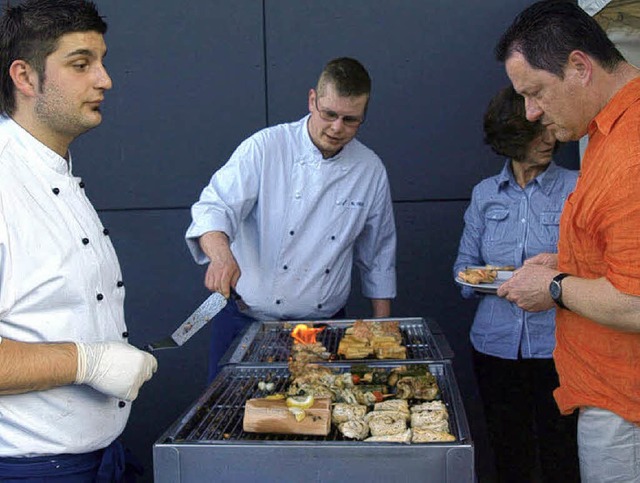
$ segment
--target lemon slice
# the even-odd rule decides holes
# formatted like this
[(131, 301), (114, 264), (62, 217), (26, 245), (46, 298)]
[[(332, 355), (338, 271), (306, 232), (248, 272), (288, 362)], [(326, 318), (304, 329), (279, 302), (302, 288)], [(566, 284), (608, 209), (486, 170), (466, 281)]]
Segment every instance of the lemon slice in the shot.
[(314, 398), (312, 394), (296, 396), (291, 396), (286, 399), (286, 405), (291, 408), (308, 409), (313, 406), (314, 402)]
[(285, 395), (280, 393), (276, 393), (278, 394), (267, 395), (265, 398), (265, 399), (270, 400), (280, 400), (285, 399)]
[(289, 407), (288, 409), (294, 416), (297, 422), (301, 422), (306, 416), (306, 412), (303, 409), (295, 407)]

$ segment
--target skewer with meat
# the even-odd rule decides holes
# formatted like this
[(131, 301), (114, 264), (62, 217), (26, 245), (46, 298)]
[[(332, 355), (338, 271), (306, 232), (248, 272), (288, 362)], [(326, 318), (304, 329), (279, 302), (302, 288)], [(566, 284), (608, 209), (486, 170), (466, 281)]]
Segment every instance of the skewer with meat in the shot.
[(398, 398), (403, 399), (412, 399), (433, 400), (438, 396), (439, 390), (435, 376), (429, 373), (422, 376), (409, 376), (401, 377), (396, 384), (396, 393)]

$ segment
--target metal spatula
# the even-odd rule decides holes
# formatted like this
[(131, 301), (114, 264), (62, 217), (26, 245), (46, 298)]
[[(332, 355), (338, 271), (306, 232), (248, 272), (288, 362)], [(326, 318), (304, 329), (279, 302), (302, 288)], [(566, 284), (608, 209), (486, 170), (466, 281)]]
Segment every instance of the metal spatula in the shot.
[[(203, 327), (227, 305), (227, 300), (222, 294), (215, 292), (208, 297), (171, 335), (152, 343), (146, 345), (144, 349), (151, 352), (163, 349), (170, 349), (180, 347)], [(235, 292), (232, 292), (232, 298), (240, 298)]]

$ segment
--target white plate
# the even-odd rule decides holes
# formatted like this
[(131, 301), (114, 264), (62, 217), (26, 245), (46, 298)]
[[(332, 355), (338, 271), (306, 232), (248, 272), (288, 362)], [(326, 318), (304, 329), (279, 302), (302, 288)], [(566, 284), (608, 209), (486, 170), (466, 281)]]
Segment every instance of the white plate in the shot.
[[(496, 294), (498, 288), (505, 282), (513, 275), (513, 271), (498, 271), (497, 276), (494, 282), (490, 283), (472, 284), (464, 281), (458, 277), (454, 278), (456, 282), (461, 285), (471, 287), (476, 291), (482, 293), (492, 294)], [(471, 268), (477, 268), (475, 267), (468, 267)], [(483, 267), (476, 267), (479, 268), (485, 268)]]

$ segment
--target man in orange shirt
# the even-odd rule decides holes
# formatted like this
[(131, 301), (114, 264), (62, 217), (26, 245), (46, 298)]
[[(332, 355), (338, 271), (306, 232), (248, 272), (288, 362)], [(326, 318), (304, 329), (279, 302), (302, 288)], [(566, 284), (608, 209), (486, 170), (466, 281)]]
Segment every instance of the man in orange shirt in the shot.
[(640, 482), (640, 183), (640, 70), (627, 62), (595, 21), (572, 2), (545, 0), (534, 4), (522, 12), (502, 37), (496, 48), (497, 59), (503, 62), (514, 87), (525, 99), (527, 120), (540, 121), (554, 131), (557, 139), (564, 141), (576, 140), (589, 133), (589, 142), (576, 188), (567, 200), (561, 219), (558, 255), (542, 254), (528, 260), (497, 293), (529, 311), (546, 310), (557, 304), (556, 349), (553, 353), (561, 384), (554, 394), (562, 414), (568, 414), (579, 408), (578, 439), (582, 481)]

